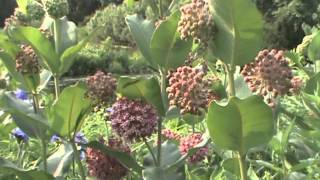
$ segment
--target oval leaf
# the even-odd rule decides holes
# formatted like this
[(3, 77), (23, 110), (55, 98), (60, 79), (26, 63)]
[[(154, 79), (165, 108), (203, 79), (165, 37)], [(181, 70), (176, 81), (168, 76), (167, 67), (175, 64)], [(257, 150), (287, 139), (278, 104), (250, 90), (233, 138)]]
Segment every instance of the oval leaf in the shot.
[(0, 108), (5, 112), (6, 112), (10, 113), (13, 119), (19, 128), (23, 130), (28, 136), (35, 137), (40, 137), (40, 139), (46, 130), (50, 129), (50, 128), (47, 121), (44, 116), (40, 113), (36, 114), (34, 112), (33, 107), (31, 104), (21, 100), (14, 97), (8, 93), (1, 93), (0, 96)]
[(319, 50), (320, 44), (320, 31), (318, 31), (315, 35), (310, 44), (309, 43), (308, 52), (308, 56), (311, 60), (316, 61), (316, 60), (320, 60), (320, 48)]
[(154, 63), (153, 63), (150, 51), (150, 44), (152, 35), (155, 29), (155, 28), (154, 24), (150, 21), (149, 20), (145, 20), (137, 15), (136, 13), (135, 15), (131, 15), (126, 17), (126, 22), (133, 37), (142, 54), (145, 58), (150, 64), (150, 65), (154, 66)]
[(25, 170), (18, 167), (11, 162), (6, 160), (2, 158), (0, 158), (0, 174), (13, 174), (24, 180), (40, 180), (38, 179), (45, 180), (54, 180), (54, 178), (50, 175), (43, 171), (31, 170)]
[(212, 48), (214, 52), (214, 55), (226, 63), (232, 63), (235, 65), (243, 65), (248, 63), (253, 60), (256, 55), (260, 49), (263, 45), (263, 19), (261, 14), (260, 14), (253, 1), (249, 0), (211, 0), (210, 8), (213, 12), (213, 16), (215, 21), (217, 32), (214, 37), (214, 44)]
[(165, 112), (162, 100), (161, 95), (160, 87), (158, 81), (155, 77), (151, 76), (150, 77), (142, 76), (134, 76), (136, 77), (128, 76), (121, 76), (118, 81), (117, 92), (124, 96), (132, 99), (139, 98), (143, 99), (157, 108), (159, 114), (163, 116), (165, 115)]
[(166, 21), (162, 22), (158, 28), (155, 31), (152, 37), (150, 48), (153, 61), (158, 65), (166, 69), (171, 68), (175, 69), (183, 64), (187, 57), (192, 47), (192, 40), (190, 39), (186, 41), (181, 39), (179, 34), (177, 30), (178, 24), (180, 17), (180, 13), (181, 12), (177, 11), (171, 15)]
[(207, 125), (211, 138), (215, 141), (216, 145), (223, 149), (232, 150), (237, 151), (241, 153), (246, 153), (248, 149), (256, 146), (265, 144), (269, 142), (272, 137), (274, 133), (274, 123), (272, 111), (263, 101), (261, 97), (255, 96), (251, 96), (251, 97), (241, 100), (235, 97), (231, 98), (229, 102), (226, 106), (221, 106), (213, 102), (210, 105), (207, 117)]
[(58, 99), (50, 110), (49, 117), (49, 121), (54, 132), (60, 135), (60, 136), (64, 136), (68, 135), (76, 129), (78, 124), (79, 119), (83, 119), (83, 115), (82, 113), (87, 111), (90, 106), (90, 102), (85, 95), (87, 90), (84, 84), (80, 83), (78, 84), (64, 89), (60, 95)]

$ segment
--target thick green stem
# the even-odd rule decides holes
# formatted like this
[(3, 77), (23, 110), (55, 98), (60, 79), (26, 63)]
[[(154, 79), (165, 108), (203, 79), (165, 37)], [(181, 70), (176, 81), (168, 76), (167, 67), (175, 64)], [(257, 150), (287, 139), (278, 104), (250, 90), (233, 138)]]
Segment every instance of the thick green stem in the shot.
[(61, 23), (60, 19), (55, 19), (54, 22), (54, 38), (55, 46), (55, 50), (58, 55), (60, 55), (61, 51), (61, 46), (60, 48), (61, 40), (61, 34), (60, 29), (61, 29), (60, 27)]
[(238, 157), (240, 172), (241, 180), (247, 180), (247, 170), (245, 162), (245, 157), (247, 156), (243, 155), (241, 154), (243, 153), (238, 153)]
[(143, 140), (147, 147), (147, 148), (149, 151), (153, 159), (155, 165), (159, 164), (158, 163), (156, 158), (152, 150), (145, 137), (143, 137)]
[(315, 69), (314, 67), (315, 73), (316, 73), (320, 72), (320, 60), (316, 60), (315, 63)]
[(162, 8), (163, 5), (162, 0), (159, 0), (159, 9), (160, 17), (163, 17), (163, 6)]
[[(160, 83), (161, 91), (161, 95), (164, 108), (165, 112), (166, 111), (168, 107), (167, 106), (168, 98), (167, 100), (166, 87), (166, 70), (160, 70), (160, 78), (161, 82)], [(158, 167), (162, 166), (161, 165), (161, 154), (162, 134), (161, 135), (162, 129), (162, 122), (163, 118), (162, 117), (158, 119), (158, 131), (157, 148), (157, 157)]]
[(80, 174), (82, 180), (85, 180), (86, 179), (85, 175), (85, 171), (83, 166), (81, 162), (80, 155), (76, 145), (74, 141), (71, 141), (72, 147), (74, 152), (74, 156), (79, 170)]
[(48, 169), (47, 166), (47, 146), (45, 138), (43, 138), (45, 137), (41, 138), (42, 149), (42, 153), (43, 163), (44, 170), (46, 173)]
[(59, 97), (60, 91), (60, 84), (59, 86), (60, 82), (59, 76), (54, 76), (54, 81), (55, 89), (56, 101)]
[(226, 64), (226, 69), (228, 73), (228, 89), (229, 97), (234, 97), (236, 94), (235, 89), (234, 74), (235, 70), (233, 69), (235, 68), (232, 64), (229, 68)]
[[(45, 139), (45, 135), (43, 135), (41, 139), (41, 143), (42, 155), (44, 171), (48, 172), (47, 171), (48, 169), (47, 166), (47, 144)], [(39, 102), (37, 94), (37, 92), (32, 92), (33, 102), (34, 112), (37, 113), (39, 112)]]

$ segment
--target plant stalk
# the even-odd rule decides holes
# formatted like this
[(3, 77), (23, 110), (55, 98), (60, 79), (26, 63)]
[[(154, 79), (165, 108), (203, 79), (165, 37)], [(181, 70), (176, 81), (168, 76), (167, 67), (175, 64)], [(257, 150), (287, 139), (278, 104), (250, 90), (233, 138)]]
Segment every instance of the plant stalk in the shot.
[(81, 180), (85, 180), (86, 179), (85, 175), (85, 171), (80, 159), (80, 155), (76, 145), (74, 141), (72, 139), (71, 144), (74, 152), (74, 156), (80, 172)]
[(54, 81), (55, 89), (56, 101), (59, 97), (60, 93), (60, 88), (59, 83), (60, 85), (60, 80), (58, 76), (56, 75), (54, 77)]
[(235, 97), (236, 94), (235, 89), (234, 75), (235, 69), (234, 71), (235, 67), (232, 65), (231, 64), (229, 68), (226, 64), (225, 67), (226, 65), (226, 69), (228, 73), (228, 89), (229, 97)]
[(162, 8), (163, 5), (162, 0), (159, 0), (159, 9), (160, 17), (163, 17), (163, 6)]
[(41, 138), (42, 149), (43, 163), (44, 170), (46, 173), (48, 169), (47, 166), (47, 150), (46, 141), (44, 137)]
[(61, 30), (60, 26), (61, 24), (60, 19), (54, 19), (54, 36), (55, 46), (55, 50), (58, 55), (59, 56), (61, 52), (61, 46), (60, 48), (61, 40), (61, 35), (60, 28)]
[(143, 140), (147, 147), (147, 148), (152, 156), (154, 163), (156, 166), (158, 164), (157, 160), (152, 150), (145, 137), (143, 137)]
[(241, 180), (247, 180), (247, 171), (245, 162), (245, 158), (246, 156), (239, 152), (238, 154), (238, 158), (240, 171)]
[[(45, 138), (45, 136), (42, 136), (41, 141), (42, 156), (43, 162), (44, 171), (47, 172), (48, 168), (47, 167), (47, 146)], [(37, 114), (39, 111), (39, 102), (38, 97), (36, 92), (34, 92), (32, 93), (33, 101), (33, 105), (35, 114)]]
[(314, 69), (315, 73), (316, 73), (320, 72), (320, 60), (316, 60), (315, 63)]

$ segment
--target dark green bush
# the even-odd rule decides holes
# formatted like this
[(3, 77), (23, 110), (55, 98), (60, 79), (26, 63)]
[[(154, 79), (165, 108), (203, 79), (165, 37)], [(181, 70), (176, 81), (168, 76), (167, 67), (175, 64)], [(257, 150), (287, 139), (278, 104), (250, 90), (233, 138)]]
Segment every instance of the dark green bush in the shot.
[(88, 33), (90, 33), (98, 27), (99, 27), (103, 26), (102, 30), (97, 34), (97, 42), (103, 41), (104, 40), (108, 38), (106, 37), (111, 37), (112, 40), (114, 44), (128, 46), (133, 46), (134, 44), (133, 40), (131, 36), (128, 28), (125, 21), (125, 17), (129, 14), (131, 14), (138, 13), (143, 14), (143, 9), (138, 6), (133, 7), (135, 8), (130, 8), (125, 4), (124, 4), (117, 6), (113, 4), (111, 4), (101, 10), (96, 11), (95, 15), (92, 17), (86, 25), (85, 29), (86, 29)]
[(85, 76), (94, 74), (97, 70), (101, 70), (112, 73), (117, 74), (140, 74), (149, 72), (148, 68), (144, 60), (140, 54), (137, 54), (134, 50), (132, 53), (128, 53), (128, 49), (116, 49), (109, 46), (101, 45), (90, 45), (85, 48), (80, 52), (76, 58), (75, 62), (68, 72), (65, 76)]
[(320, 24), (320, 19), (318, 15), (320, 11), (320, 0), (255, 0), (258, 7), (263, 14), (266, 21), (265, 30), (265, 39), (268, 47), (290, 49), (296, 47), (302, 40), (305, 35), (302, 25), (315, 26)]

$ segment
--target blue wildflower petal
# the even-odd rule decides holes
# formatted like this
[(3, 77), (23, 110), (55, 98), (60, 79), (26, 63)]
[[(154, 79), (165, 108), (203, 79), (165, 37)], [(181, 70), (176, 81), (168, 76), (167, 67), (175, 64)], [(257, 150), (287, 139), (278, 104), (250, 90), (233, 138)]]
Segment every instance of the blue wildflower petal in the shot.
[(77, 132), (79, 133), (76, 133), (74, 141), (76, 142), (74, 143), (87, 144), (88, 142), (88, 141), (85, 137), (85, 135), (81, 132)]
[(28, 99), (28, 95), (27, 92), (21, 89), (17, 89), (15, 92), (15, 96), (19, 99), (23, 100), (27, 100)]
[(59, 141), (61, 141), (61, 138), (57, 135), (53, 135), (51, 138), (50, 142), (53, 143)]
[(20, 128), (16, 127), (18, 128), (16, 128), (12, 130), (12, 135), (19, 141), (21, 141), (28, 142), (29, 138), (27, 134), (23, 132)]

